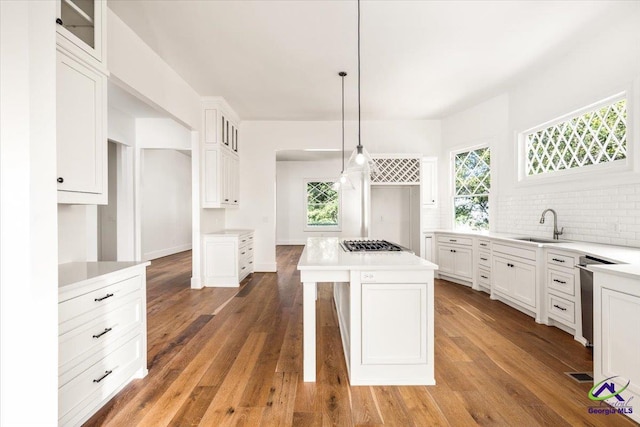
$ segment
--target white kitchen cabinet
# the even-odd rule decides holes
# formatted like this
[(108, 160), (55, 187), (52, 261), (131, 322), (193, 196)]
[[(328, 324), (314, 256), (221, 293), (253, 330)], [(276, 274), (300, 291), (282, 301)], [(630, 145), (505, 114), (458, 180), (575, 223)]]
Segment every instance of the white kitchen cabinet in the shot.
[(107, 76), (58, 49), (57, 56), (57, 162), (58, 202), (73, 204), (107, 204), (107, 94)]
[(437, 243), (437, 263), (439, 267), (438, 274), (457, 279), (462, 281), (462, 284), (468, 285), (472, 282), (473, 276), (473, 251), (472, 247), (473, 239), (454, 235), (442, 235), (438, 234), (436, 239)]
[(89, 418), (134, 378), (141, 378), (147, 375), (146, 341), (146, 267), (150, 263), (120, 262), (79, 262), (59, 265), (59, 342), (58, 349), (59, 393), (58, 406), (59, 426), (80, 425)]
[(106, 70), (106, 16), (107, 9), (106, 0), (57, 0), (57, 14), (56, 19), (57, 43), (61, 48), (87, 63), (95, 67)]
[(203, 165), (202, 208), (213, 208), (230, 207), (239, 205), (239, 160), (236, 154), (225, 148), (206, 145), (203, 151)]
[(435, 206), (437, 203), (437, 158), (422, 158), (421, 185), (421, 200), (423, 206)]
[(488, 239), (478, 239), (478, 243), (476, 259), (476, 263), (477, 268), (476, 275), (476, 285), (475, 289), (481, 290), (490, 294), (491, 282), (491, 241)]
[(204, 275), (204, 286), (223, 287), (237, 287), (243, 279), (253, 272), (253, 230), (223, 230), (219, 232), (202, 235)]
[(507, 244), (492, 242), (491, 298), (500, 298), (510, 303), (514, 307), (527, 314), (535, 316), (539, 322), (539, 289), (538, 282), (539, 276), (537, 262), (538, 257), (537, 248), (526, 245), (511, 243)]
[[(640, 327), (640, 269), (634, 266), (616, 266), (610, 269), (594, 267), (594, 384), (607, 381), (618, 392), (629, 382), (628, 388), (619, 394), (622, 401), (614, 397), (606, 400), (607, 403), (615, 405), (618, 411), (640, 423), (640, 412), (637, 405), (640, 400), (640, 337), (638, 331)], [(600, 396), (610, 394), (606, 389)], [(633, 274), (624, 274), (633, 270)]]

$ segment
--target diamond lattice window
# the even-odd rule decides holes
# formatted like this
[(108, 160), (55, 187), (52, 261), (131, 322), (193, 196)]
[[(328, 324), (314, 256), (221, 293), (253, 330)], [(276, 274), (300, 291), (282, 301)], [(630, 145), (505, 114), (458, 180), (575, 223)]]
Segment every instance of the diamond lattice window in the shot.
[(490, 180), (490, 149), (486, 147), (474, 150), (457, 153), (454, 158), (454, 222), (456, 228), (464, 228), (485, 230), (489, 228), (489, 202)]
[(420, 160), (417, 158), (373, 158), (372, 160), (377, 166), (379, 173), (369, 175), (372, 183), (379, 184), (420, 184)]
[(308, 181), (306, 184), (306, 224), (308, 228), (325, 227), (339, 227), (339, 193), (333, 187), (333, 182), (327, 181)]
[(530, 176), (627, 159), (627, 130), (626, 121), (627, 117), (626, 98), (560, 122), (554, 125), (526, 134), (526, 175)]

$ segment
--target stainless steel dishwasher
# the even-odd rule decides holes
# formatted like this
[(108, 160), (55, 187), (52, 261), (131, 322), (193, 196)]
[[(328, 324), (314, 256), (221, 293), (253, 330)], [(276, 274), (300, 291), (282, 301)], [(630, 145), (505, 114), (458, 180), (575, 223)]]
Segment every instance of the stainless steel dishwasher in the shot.
[(580, 270), (581, 307), (582, 317), (582, 335), (587, 341), (587, 347), (593, 347), (593, 272), (588, 269), (588, 265), (601, 264), (615, 264), (609, 261), (601, 259), (588, 255), (579, 257), (579, 263), (577, 266)]

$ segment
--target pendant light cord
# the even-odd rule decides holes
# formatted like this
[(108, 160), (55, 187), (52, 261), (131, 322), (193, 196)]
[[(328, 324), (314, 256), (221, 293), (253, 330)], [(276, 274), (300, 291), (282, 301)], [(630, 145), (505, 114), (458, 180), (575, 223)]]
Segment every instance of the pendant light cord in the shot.
[(341, 73), (340, 73), (342, 84), (342, 157), (342, 167), (341, 174), (345, 173), (344, 172), (345, 166), (345, 140), (344, 136), (345, 132), (345, 122), (344, 91), (344, 78), (346, 74), (347, 73), (343, 72)]
[(357, 27), (357, 56), (358, 78), (358, 138), (358, 147), (362, 147), (361, 140), (361, 111), (360, 88), (361, 85), (360, 80), (360, 34), (360, 0), (357, 0), (357, 16), (358, 20)]

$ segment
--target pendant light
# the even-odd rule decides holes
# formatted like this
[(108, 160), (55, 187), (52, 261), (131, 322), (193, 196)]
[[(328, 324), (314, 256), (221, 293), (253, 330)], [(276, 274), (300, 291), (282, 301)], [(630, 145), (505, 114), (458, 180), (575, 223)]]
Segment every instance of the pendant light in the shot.
[(340, 176), (336, 182), (334, 182), (333, 187), (336, 190), (341, 189), (353, 189), (355, 188), (348, 176), (345, 172), (345, 158), (344, 154), (345, 150), (345, 143), (344, 132), (345, 128), (344, 87), (344, 79), (347, 75), (347, 72), (342, 71), (337, 74), (341, 77), (342, 95), (342, 149), (341, 151), (342, 167)]
[(372, 159), (368, 152), (362, 144), (361, 139), (361, 88), (360, 77), (361, 73), (360, 58), (360, 0), (357, 0), (357, 16), (358, 20), (357, 29), (357, 57), (358, 79), (357, 85), (358, 91), (358, 144), (354, 150), (348, 162), (347, 170), (350, 172), (364, 171), (376, 176), (379, 172), (378, 167)]

